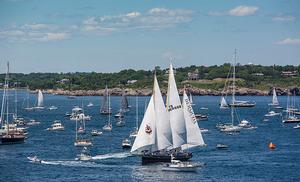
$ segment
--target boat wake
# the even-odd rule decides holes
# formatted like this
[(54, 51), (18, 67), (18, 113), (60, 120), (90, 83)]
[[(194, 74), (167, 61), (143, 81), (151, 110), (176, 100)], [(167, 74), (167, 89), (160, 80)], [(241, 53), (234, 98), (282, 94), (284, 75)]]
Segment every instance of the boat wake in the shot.
[(101, 155), (97, 155), (91, 158), (94, 160), (102, 160), (106, 159), (119, 158), (125, 158), (131, 156), (131, 154), (126, 152), (123, 152), (119, 153), (110, 153)]

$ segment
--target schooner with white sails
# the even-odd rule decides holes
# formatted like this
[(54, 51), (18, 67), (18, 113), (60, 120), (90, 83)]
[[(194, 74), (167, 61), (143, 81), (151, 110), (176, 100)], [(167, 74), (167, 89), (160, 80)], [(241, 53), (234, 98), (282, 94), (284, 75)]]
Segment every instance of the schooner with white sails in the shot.
[(179, 160), (187, 160), (192, 157), (192, 153), (187, 151), (188, 148), (205, 145), (196, 119), (190, 102), (185, 92), (181, 103), (175, 80), (172, 64), (170, 64), (169, 74), (168, 89), (166, 105), (164, 103), (156, 76), (154, 74), (154, 81), (153, 92), (137, 135), (131, 150), (132, 154), (142, 155), (142, 163), (165, 162), (171, 162), (171, 155)]

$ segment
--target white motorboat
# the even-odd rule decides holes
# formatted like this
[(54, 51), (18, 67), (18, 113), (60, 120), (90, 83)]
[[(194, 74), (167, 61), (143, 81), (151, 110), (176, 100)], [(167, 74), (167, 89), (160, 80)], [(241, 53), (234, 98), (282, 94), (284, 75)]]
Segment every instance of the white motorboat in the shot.
[(200, 128), (200, 132), (203, 133), (205, 133), (209, 131), (209, 130), (204, 128)]
[(169, 171), (186, 172), (196, 172), (199, 167), (203, 166), (203, 164), (195, 164), (188, 162), (181, 162), (183, 161), (171, 159), (171, 163), (170, 164), (166, 164), (162, 169), (164, 171)]
[(97, 136), (102, 135), (102, 132), (101, 131), (93, 130), (91, 132), (92, 137), (93, 136)]
[(217, 144), (216, 147), (218, 149), (227, 149), (229, 147), (227, 145), (223, 144)]
[(36, 125), (40, 124), (40, 122), (36, 121), (32, 119), (30, 121), (25, 124), (29, 126)]
[(112, 131), (112, 125), (113, 124), (109, 123), (107, 124), (103, 127), (104, 132), (105, 131)]
[(47, 128), (48, 131), (63, 131), (64, 129), (64, 127), (59, 120), (55, 120), (51, 126), (51, 128)]
[(248, 121), (244, 119), (237, 125), (240, 127), (248, 129), (253, 129), (258, 128), (253, 126), (252, 126), (249, 121)]
[(59, 108), (55, 106), (51, 106), (47, 109), (51, 111), (53, 110), (57, 110)]
[(87, 106), (87, 107), (91, 107), (95, 105), (91, 102), (89, 102)]
[(292, 128), (296, 129), (300, 129), (300, 125), (298, 123), (297, 125)]
[(136, 137), (138, 133), (138, 129), (137, 128), (131, 132), (129, 137)]
[(36, 163), (40, 163), (43, 161), (36, 156), (32, 156), (34, 157), (27, 157), (27, 160), (28, 158), (31, 162)]
[(126, 140), (125, 138), (122, 142), (122, 148), (131, 148), (132, 146), (131, 141), (130, 140), (126, 138)]
[(300, 118), (299, 118), (295, 116), (290, 116), (282, 120), (283, 123), (296, 123), (300, 122)]
[(225, 125), (224, 127), (220, 129), (220, 131), (225, 132), (240, 132), (241, 128), (240, 126), (229, 125)]
[(273, 111), (269, 111), (266, 115), (265, 113), (265, 117), (270, 117), (277, 116), (281, 115), (281, 113), (277, 113)]
[(78, 154), (76, 159), (75, 157), (75, 160), (86, 161), (92, 160), (92, 156), (91, 156), (89, 151), (88, 151), (87, 147), (84, 147), (82, 151), (79, 155)]
[(83, 109), (79, 107), (74, 107), (72, 110), (72, 112), (70, 116), (70, 120), (74, 121), (79, 120), (83, 120), (87, 121), (91, 120), (91, 116), (87, 115), (86, 116), (83, 112)]

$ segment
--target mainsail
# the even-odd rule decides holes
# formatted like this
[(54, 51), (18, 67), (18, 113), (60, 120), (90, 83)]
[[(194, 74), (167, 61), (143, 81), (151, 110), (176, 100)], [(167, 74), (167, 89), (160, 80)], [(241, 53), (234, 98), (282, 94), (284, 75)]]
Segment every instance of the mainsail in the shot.
[(186, 127), (187, 133), (187, 144), (182, 145), (182, 149), (193, 148), (191, 147), (201, 146), (205, 145), (201, 132), (198, 125), (196, 117), (195, 117), (193, 109), (186, 93), (185, 90), (184, 90), (182, 102), (183, 109)]
[(125, 112), (128, 108), (129, 107), (127, 98), (125, 93), (123, 90), (122, 94), (121, 103), (121, 111)]
[(164, 102), (158, 83), (156, 75), (154, 77), (154, 86), (153, 91), (154, 105), (156, 118), (157, 136), (157, 142), (158, 150), (162, 150), (172, 145), (172, 133), (168, 115)]
[(109, 113), (109, 109), (108, 98), (108, 92), (107, 85), (106, 85), (103, 97), (102, 104), (100, 111), (102, 113)]
[(156, 139), (156, 123), (154, 103), (154, 96), (152, 95), (147, 108), (145, 112), (144, 117), (140, 126), (137, 136), (131, 149), (131, 153), (141, 154), (144, 151), (155, 151), (157, 150)]
[(224, 97), (223, 95), (221, 98), (220, 107), (223, 108), (228, 107), (228, 105), (225, 98)]
[(38, 91), (38, 96), (37, 107), (43, 107), (43, 95), (41, 90)]
[(176, 84), (172, 64), (170, 64), (169, 73), (168, 87), (167, 100), (166, 104), (169, 114), (170, 123), (172, 131), (173, 147), (173, 148), (177, 148), (180, 147), (187, 142), (186, 139), (186, 129), (183, 111), (181, 103)]
[(273, 92), (272, 105), (279, 105), (279, 103), (277, 97), (275, 88), (273, 88)]

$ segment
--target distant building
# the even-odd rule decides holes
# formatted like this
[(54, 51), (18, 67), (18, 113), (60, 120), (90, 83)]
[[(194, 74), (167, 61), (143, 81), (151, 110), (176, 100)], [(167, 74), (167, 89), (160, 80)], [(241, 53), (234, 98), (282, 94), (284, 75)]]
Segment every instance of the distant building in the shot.
[(264, 74), (262, 73), (252, 73), (253, 76), (264, 76)]
[(57, 81), (57, 83), (66, 84), (67, 84), (71, 81), (68, 79), (63, 79), (59, 81)]
[(133, 84), (137, 82), (137, 80), (129, 80), (128, 79), (127, 84)]
[(199, 78), (199, 72), (197, 68), (195, 71), (191, 72), (188, 73), (188, 80), (198, 80)]
[(297, 76), (298, 74), (298, 72), (296, 71), (282, 71), (281, 74), (283, 76)]

